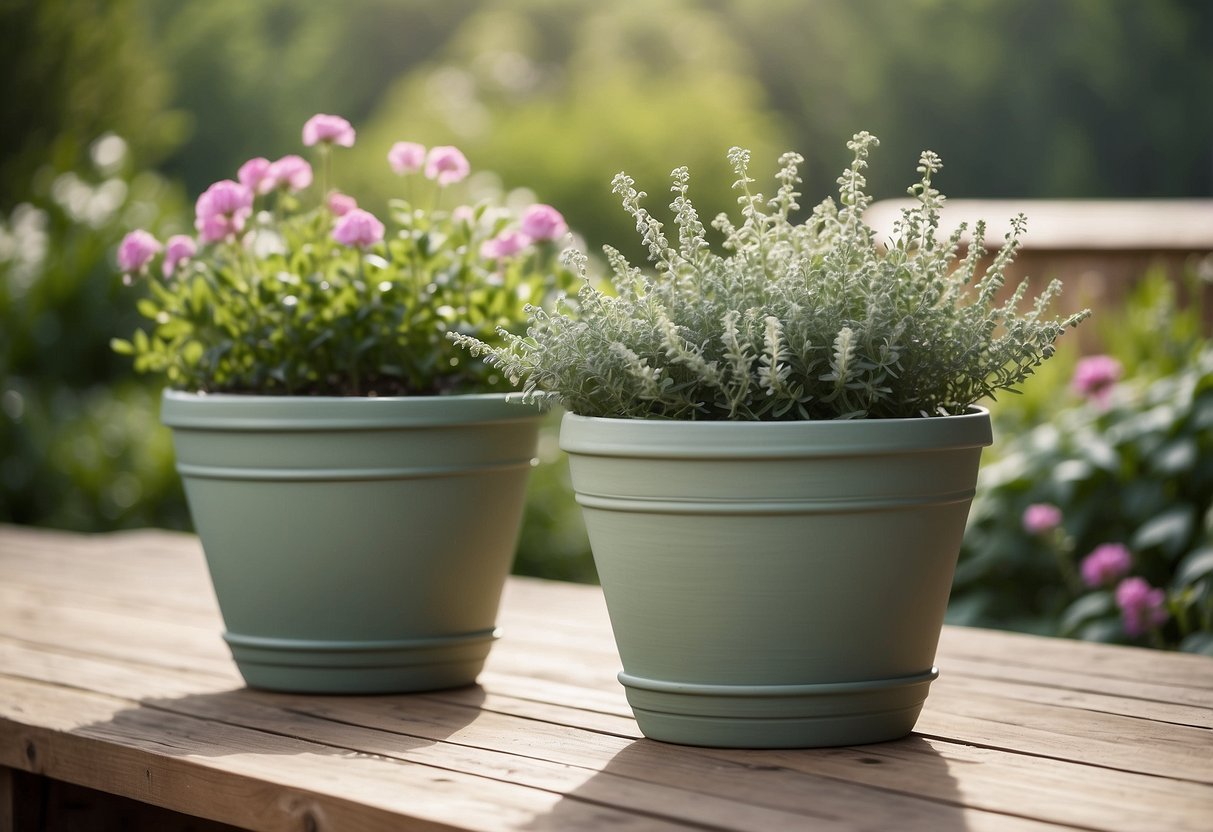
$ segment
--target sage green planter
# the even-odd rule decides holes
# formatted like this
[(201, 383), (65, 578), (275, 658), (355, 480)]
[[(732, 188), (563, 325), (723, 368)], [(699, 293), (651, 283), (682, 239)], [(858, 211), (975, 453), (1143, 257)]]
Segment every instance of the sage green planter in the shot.
[(859, 744), (898, 738), (911, 732), (935, 675), (934, 658), (982, 450), (992, 440), (988, 412), (976, 408), (964, 416), (908, 419), (765, 423), (673, 421), (564, 417), (560, 445), (569, 453), (573, 485), (583, 513), (624, 669), (620, 677), (642, 732), (652, 739), (692, 745), (739, 747), (802, 747)]
[(473, 683), (496, 635), (495, 619), (504, 582), (512, 562), (540, 417), (535, 410), (506, 401), (503, 395), (402, 398), (271, 397), (191, 394), (169, 391), (163, 396), (162, 419), (170, 428), (194, 523), (203, 545), (233, 657), (249, 686), (282, 691), (321, 693), (389, 693), (436, 689)]

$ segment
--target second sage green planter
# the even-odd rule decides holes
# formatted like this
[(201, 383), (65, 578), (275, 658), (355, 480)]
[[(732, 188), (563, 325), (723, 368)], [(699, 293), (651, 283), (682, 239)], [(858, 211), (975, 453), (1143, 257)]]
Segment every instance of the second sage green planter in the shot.
[(967, 415), (929, 418), (779, 423), (701, 422), (564, 417), (560, 444), (569, 454), (573, 486), (583, 513), (624, 669), (620, 678), (643, 734), (653, 739), (692, 745), (735, 747), (803, 747), (860, 744), (899, 738), (911, 732), (937, 671), (933, 662), (983, 446), (992, 442), (988, 412), (975, 408)]
[(540, 414), (499, 395), (410, 398), (349, 398), (200, 395), (168, 391), (163, 398), (162, 421), (170, 427), (192, 517), (204, 549), (226, 630), (224, 637), (245, 680), (251, 687), (307, 693), (398, 693), (473, 683), (496, 636), (495, 618), (520, 528), (527, 479), (536, 448)]

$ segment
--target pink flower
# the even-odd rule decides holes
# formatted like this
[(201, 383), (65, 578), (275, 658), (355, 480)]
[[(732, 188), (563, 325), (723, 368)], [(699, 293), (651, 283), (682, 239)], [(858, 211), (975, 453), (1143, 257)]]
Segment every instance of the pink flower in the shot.
[(166, 277), (174, 273), (180, 265), (196, 255), (197, 247), (193, 238), (186, 235), (174, 235), (167, 240), (165, 259), (163, 265), (163, 272)]
[(397, 142), (390, 149), (387, 157), (392, 170), (399, 175), (414, 173), (421, 170), (425, 162), (426, 154), (426, 149), (423, 145), (413, 142)]
[(1105, 355), (1096, 355), (1083, 358), (1078, 362), (1071, 383), (1072, 390), (1093, 401), (1102, 408), (1107, 406), (1112, 390), (1122, 374), (1124, 368), (1115, 358)]
[(141, 271), (154, 256), (161, 251), (162, 247), (159, 241), (147, 231), (140, 229), (136, 229), (125, 235), (118, 248), (117, 258), (120, 269), (127, 274)]
[(529, 207), (524, 213), (521, 220), (521, 231), (534, 240), (554, 240), (564, 235), (568, 230), (568, 226), (561, 214), (554, 208), (545, 204), (536, 204)]
[(438, 146), (430, 149), (426, 159), (425, 168), (425, 176), (432, 180), (436, 180), (439, 185), (443, 187), (460, 181), (466, 177), (470, 171), (470, 166), (464, 154), (453, 146)]
[(1121, 611), (1123, 624), (1126, 633), (1133, 637), (1139, 636), (1152, 629), (1159, 627), (1168, 620), (1169, 614), (1164, 607), (1165, 603), (1165, 594), (1162, 589), (1151, 587), (1147, 581), (1139, 576), (1123, 579), (1115, 591), (1116, 601)]
[(1060, 526), (1062, 519), (1062, 512), (1057, 506), (1047, 503), (1030, 504), (1023, 513), (1022, 524), (1025, 531), (1032, 535), (1041, 535), (1049, 532)]
[(338, 192), (333, 192), (328, 195), (327, 204), (330, 211), (334, 216), (343, 217), (351, 211), (357, 208), (357, 203), (354, 197)]
[(268, 175), (271, 167), (270, 161), (263, 157), (257, 157), (247, 161), (238, 170), (238, 181), (255, 193), (266, 193), (274, 187), (273, 179)]
[(506, 229), (493, 238), (484, 242), (481, 247), (480, 252), (481, 256), (487, 259), (500, 259), (514, 255), (526, 248), (532, 241), (528, 235), (516, 230)]
[(333, 238), (338, 242), (349, 247), (365, 248), (382, 240), (384, 235), (384, 225), (372, 214), (362, 209), (355, 208), (339, 219), (332, 233)]
[(304, 146), (312, 146), (318, 143), (334, 144), (346, 147), (352, 147), (355, 142), (355, 130), (346, 119), (339, 116), (323, 114), (317, 114), (308, 119), (303, 128), (302, 137)]
[(1081, 575), (1085, 584), (1089, 587), (1094, 588), (1110, 584), (1128, 573), (1132, 564), (1131, 553), (1123, 544), (1101, 544), (1084, 558), (1080, 566)]
[(451, 217), (452, 221), (470, 225), (475, 221), (475, 209), (467, 205), (460, 205), (453, 209), (451, 213)]
[(270, 165), (266, 174), (269, 185), (268, 190), (284, 186), (294, 193), (310, 186), (313, 180), (313, 171), (311, 165), (300, 156), (292, 154), (282, 157)]
[(224, 239), (243, 230), (246, 219), (251, 215), (254, 196), (249, 188), (239, 183), (229, 180), (222, 180), (211, 185), (197, 200), (195, 226), (199, 233), (203, 242), (212, 242)]

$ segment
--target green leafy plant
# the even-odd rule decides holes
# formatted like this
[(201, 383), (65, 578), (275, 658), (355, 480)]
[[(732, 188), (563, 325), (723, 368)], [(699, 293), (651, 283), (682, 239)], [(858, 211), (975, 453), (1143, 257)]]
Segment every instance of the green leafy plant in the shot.
[[(1078, 361), (1071, 383), (1073, 392), (1053, 388), (1047, 409), (1032, 405), (1039, 422), (1027, 429), (1014, 401), (993, 410), (996, 430), (1005, 437), (997, 461), (983, 466), (955, 579), (949, 617), (955, 623), (1006, 628), (1094, 640), (1145, 644), (1213, 654), (1213, 415), (1213, 345), (1203, 336), (1200, 307), (1176, 308), (1174, 281), (1160, 272), (1145, 278), (1124, 307), (1103, 320), (1111, 355), (1088, 356)], [(1202, 288), (1194, 280), (1188, 290), (1195, 299)]]
[(471, 360), (443, 337), (450, 328), (486, 340), (523, 325), (522, 301), (549, 299), (574, 276), (556, 266), (554, 241), (568, 231), (562, 217), (548, 205), (533, 205), (518, 216), (498, 201), (444, 210), (420, 208), (418, 202), (436, 204), (444, 189), (468, 175), (468, 163), (456, 148), (397, 143), (388, 159), (418, 201), (392, 200), (388, 227), (347, 196), (326, 188), (333, 147), (353, 145), (354, 129), (340, 117), (318, 115), (304, 127), (304, 142), (319, 149), (321, 167), (316, 188), (310, 164), (298, 156), (251, 160), (240, 169), (239, 180), (214, 183), (197, 201), (197, 239), (178, 234), (163, 245), (142, 230), (129, 233), (117, 255), (126, 272), (145, 276), (148, 295), (138, 301), (138, 310), (154, 323), (149, 331), (137, 330), (131, 340), (113, 340), (114, 350), (133, 356), (135, 370), (163, 374), (171, 386), (192, 391), (300, 395), (426, 395), (506, 390), (510, 385), (492, 368)]
[[(978, 222), (968, 254), (957, 262), (964, 227), (939, 240), (939, 217), (944, 198), (932, 183), (942, 163), (935, 153), (923, 152), (918, 169), (922, 180), (909, 189), (919, 204), (903, 213), (890, 246), (883, 247), (861, 216), (870, 202), (863, 173), (876, 138), (863, 131), (848, 144), (854, 159), (839, 179), (839, 201), (824, 201), (797, 223), (799, 154), (781, 156), (777, 191), (770, 200), (752, 189), (749, 152), (735, 147), (727, 154), (737, 177), (741, 224), (722, 214), (711, 225), (723, 235), (724, 255), (714, 252), (689, 194), (689, 174), (685, 166), (672, 172), (677, 243), (672, 243), (628, 175), (617, 174), (612, 186), (635, 223), (658, 275), (648, 276), (611, 247), (604, 248), (616, 295), (608, 295), (586, 281), (573, 304), (560, 305), (552, 313), (532, 304), (526, 336), (500, 332), (505, 344), (494, 345), (465, 332), (449, 336), (519, 384), (528, 398), (554, 398), (571, 411), (587, 416), (749, 420), (913, 417), (957, 413), (998, 390), (1013, 388), (1053, 353), (1056, 338), (1087, 316), (1086, 311), (1063, 319), (1045, 319), (1045, 311), (1061, 286), (1055, 280), (1025, 314), (1019, 308), (1028, 287), (1023, 282), (1006, 300), (996, 300), (1025, 223), (1020, 216), (988, 269), (978, 274), (985, 226)], [(586, 278), (586, 257), (573, 251), (569, 263)]]

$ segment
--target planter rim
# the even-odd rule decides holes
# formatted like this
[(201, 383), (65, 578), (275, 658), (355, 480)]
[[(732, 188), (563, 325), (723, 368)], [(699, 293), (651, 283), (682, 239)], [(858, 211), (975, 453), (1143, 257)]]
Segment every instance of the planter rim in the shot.
[(520, 403), (517, 393), (498, 393), (405, 397), (382, 397), (292, 396), (188, 392), (166, 388), (162, 394), (161, 420), (167, 427), (180, 429), (271, 431), (296, 430), (358, 430), (536, 420), (543, 417), (538, 408)]
[(589, 417), (566, 412), (561, 424), (560, 447), (570, 453), (594, 456), (660, 458), (775, 458), (856, 455), (925, 451), (986, 446), (993, 442), (989, 410), (973, 405), (961, 415), (891, 419), (768, 421), (703, 421)]

